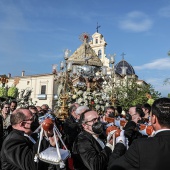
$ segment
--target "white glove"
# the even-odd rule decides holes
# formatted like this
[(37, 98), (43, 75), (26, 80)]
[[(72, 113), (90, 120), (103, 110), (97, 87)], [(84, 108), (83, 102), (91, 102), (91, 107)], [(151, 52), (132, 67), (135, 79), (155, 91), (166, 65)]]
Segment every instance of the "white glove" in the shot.
[(61, 169), (64, 168), (65, 168), (65, 164), (62, 160), (59, 165)]
[(111, 138), (112, 136), (113, 138), (113, 134), (117, 131), (115, 130), (114, 130), (110, 132), (109, 133), (107, 137), (107, 142), (108, 144)]
[[(106, 146), (107, 146), (113, 151), (115, 144), (115, 134), (116, 130), (114, 130), (110, 132), (109, 133), (107, 137), (107, 141)], [(110, 141), (112, 137), (113, 142), (114, 143), (110, 144)]]
[(120, 119), (118, 120), (115, 119), (115, 122), (114, 122), (117, 127), (120, 127)]
[(113, 121), (112, 123), (108, 123), (106, 126), (106, 127), (113, 126), (114, 125)]
[(126, 147), (126, 139), (124, 135), (124, 131), (123, 129), (120, 133), (120, 137), (119, 135), (116, 139), (116, 144), (119, 143), (123, 143)]
[(147, 135), (148, 137), (147, 131), (146, 133), (146, 128), (142, 130), (139, 130), (139, 132), (143, 135)]

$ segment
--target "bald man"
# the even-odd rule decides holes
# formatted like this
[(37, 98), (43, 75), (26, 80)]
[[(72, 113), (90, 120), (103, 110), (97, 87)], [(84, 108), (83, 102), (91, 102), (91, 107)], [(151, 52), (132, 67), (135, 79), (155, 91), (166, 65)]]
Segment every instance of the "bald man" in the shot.
[[(34, 157), (37, 150), (38, 143), (30, 136), (32, 134), (31, 127), (32, 124), (34, 119), (33, 115), (31, 111), (27, 109), (16, 109), (11, 115), (11, 119), (10, 119), (13, 130), (7, 137), (4, 141), (3, 144), (1, 154), (2, 169), (5, 170), (9, 170), (13, 169), (18, 170), (37, 170), (37, 163), (34, 162)], [(38, 165), (38, 169), (48, 169), (49, 165), (40, 161)], [(43, 146), (42, 150), (43, 150), (48, 147), (49, 143), (44, 138), (43, 141)], [(54, 146), (54, 144), (52, 138), (49, 138), (50, 142), (50, 144)]]
[[(125, 151), (125, 146), (121, 143), (116, 144), (113, 154), (109, 146), (105, 143), (107, 142), (100, 139), (100, 134), (101, 134), (103, 130), (102, 123), (98, 120), (100, 119), (98, 114), (96, 111), (88, 110), (84, 112), (83, 112), (80, 117), (80, 122), (82, 130), (76, 139), (73, 146), (73, 156), (74, 168), (77, 170), (106, 170), (110, 155), (114, 154), (115, 157), (118, 157), (122, 155)], [(106, 141), (109, 142), (111, 141)]]

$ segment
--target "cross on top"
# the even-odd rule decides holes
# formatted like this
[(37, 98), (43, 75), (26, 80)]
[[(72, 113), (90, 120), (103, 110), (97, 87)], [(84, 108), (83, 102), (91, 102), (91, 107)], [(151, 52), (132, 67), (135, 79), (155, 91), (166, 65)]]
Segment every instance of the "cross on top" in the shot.
[(127, 55), (123, 52), (121, 55), (123, 60), (124, 60), (124, 56)]
[(98, 21), (97, 24), (97, 28), (96, 26), (97, 32), (98, 34), (98, 30), (101, 26), (98, 25)]

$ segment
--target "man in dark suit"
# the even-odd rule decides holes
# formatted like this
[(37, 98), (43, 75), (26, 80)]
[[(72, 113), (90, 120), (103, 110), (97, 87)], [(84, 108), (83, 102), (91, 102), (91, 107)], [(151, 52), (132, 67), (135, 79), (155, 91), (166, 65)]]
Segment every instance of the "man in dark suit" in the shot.
[(139, 169), (144, 170), (151, 170), (170, 169), (169, 159), (170, 147), (170, 98), (161, 98), (156, 100), (155, 100), (152, 106), (151, 113), (151, 123), (155, 131), (155, 136), (153, 137), (144, 138), (138, 139), (133, 141), (132, 144), (127, 151), (123, 156), (117, 159), (115, 159), (111, 157), (109, 161), (108, 170), (135, 170)]
[[(40, 169), (47, 170), (49, 166), (50, 165), (41, 161), (40, 160), (38, 164), (34, 162), (34, 157), (37, 151), (38, 145), (39, 143), (34, 140), (30, 135), (32, 134), (31, 128), (31, 124), (32, 124), (34, 119), (33, 115), (31, 111), (27, 109), (17, 109), (11, 114), (10, 121), (13, 128), (13, 129), (10, 133), (5, 139), (2, 146), (1, 155), (2, 170), (31, 170), (36, 170)], [(42, 139), (42, 143), (41, 150), (42, 150), (46, 149), (49, 145), (50, 141), (51, 146), (55, 146), (54, 138), (49, 136), (49, 142), (45, 139), (45, 138)]]
[(112, 148), (111, 142), (113, 145), (113, 143), (112, 139), (107, 139), (107, 141), (103, 141), (100, 137), (100, 133), (101, 135), (103, 131), (103, 125), (99, 120), (100, 118), (97, 112), (92, 110), (87, 110), (81, 114), (80, 118), (80, 122), (82, 130), (75, 140), (75, 141), (73, 145), (73, 154), (74, 166), (75, 170), (106, 170), (109, 159), (109, 157), (112, 153), (114, 158), (116, 158), (120, 156), (125, 153), (126, 147), (125, 149), (123, 139), (121, 143), (121, 139), (116, 141), (116, 145), (113, 154), (111, 148)]

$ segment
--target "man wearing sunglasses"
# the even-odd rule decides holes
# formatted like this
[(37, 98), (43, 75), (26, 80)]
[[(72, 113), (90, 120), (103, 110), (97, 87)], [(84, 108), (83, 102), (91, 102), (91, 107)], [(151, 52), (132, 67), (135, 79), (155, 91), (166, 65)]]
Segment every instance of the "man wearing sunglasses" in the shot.
[(113, 154), (112, 152), (111, 148), (109, 147), (111, 143), (111, 139), (107, 141), (107, 145), (105, 140), (104, 142), (100, 137), (100, 133), (101, 135), (103, 131), (103, 125), (100, 121), (99, 115), (96, 111), (88, 110), (84, 112), (83, 112), (80, 117), (80, 122), (82, 130), (76, 139), (73, 145), (73, 158), (74, 166), (75, 170), (106, 170), (110, 155), (114, 154), (116, 158), (122, 155), (125, 151), (125, 146), (121, 143), (116, 144), (115, 148)]
[[(37, 151), (38, 143), (30, 136), (32, 132), (31, 129), (31, 123), (32, 125), (34, 119), (33, 115), (31, 111), (27, 109), (16, 109), (11, 115), (11, 119), (10, 119), (13, 129), (11, 133), (7, 136), (3, 143), (1, 154), (1, 157), (2, 169), (8, 170), (12, 169), (19, 170), (24, 170), (28, 169), (33, 170), (42, 169), (47, 170), (49, 165), (40, 161), (38, 164), (34, 162), (34, 157)], [(54, 147), (55, 143), (53, 137), (49, 137), (49, 141), (49, 142), (46, 142), (48, 141), (44, 138), (43, 137), (42, 143), (43, 143), (41, 148), (42, 150), (46, 149), (49, 145), (49, 143)]]

